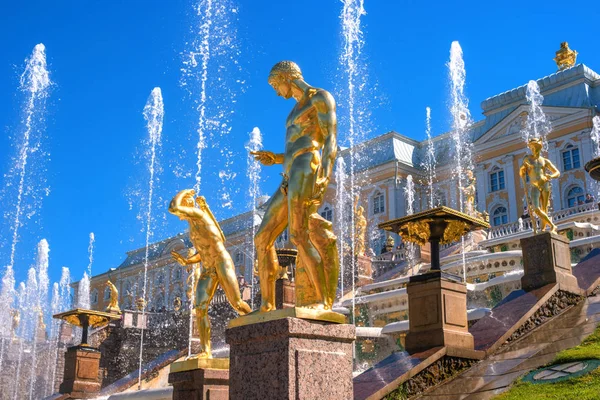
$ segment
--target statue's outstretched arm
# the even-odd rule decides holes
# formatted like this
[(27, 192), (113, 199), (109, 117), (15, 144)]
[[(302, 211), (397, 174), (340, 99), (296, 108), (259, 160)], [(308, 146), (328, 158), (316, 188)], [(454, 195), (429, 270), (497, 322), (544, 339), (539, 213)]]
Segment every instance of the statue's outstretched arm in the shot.
[(270, 166), (276, 164), (283, 164), (284, 154), (280, 153), (274, 153), (270, 151), (262, 150), (256, 151), (250, 151), (250, 154), (254, 156), (257, 161), (266, 166)]

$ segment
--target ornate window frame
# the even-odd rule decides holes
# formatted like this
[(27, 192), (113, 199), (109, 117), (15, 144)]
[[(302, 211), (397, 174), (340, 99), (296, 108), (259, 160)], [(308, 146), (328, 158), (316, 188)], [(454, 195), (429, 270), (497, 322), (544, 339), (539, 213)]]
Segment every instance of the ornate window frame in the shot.
[[(387, 197), (385, 188), (376, 185), (367, 197), (369, 207), (368, 214), (370, 217), (384, 215), (386, 212), (386, 206)], [(382, 204), (383, 208), (375, 214), (375, 198), (380, 196), (382, 197)]]
[[(580, 143), (576, 142), (571, 139), (566, 139), (562, 146), (558, 150), (558, 154), (560, 165), (560, 171), (565, 172), (581, 170), (583, 163), (582, 157), (583, 153), (581, 148)], [(569, 158), (570, 156), (572, 166), (568, 169), (565, 168), (564, 157), (563, 153), (568, 152), (566, 151), (570, 152)], [(577, 167), (573, 166), (572, 153), (576, 148), (579, 158), (579, 166)]]
[(569, 208), (567, 195), (570, 190), (577, 186), (579, 186), (583, 191), (584, 197), (587, 190), (587, 188), (584, 181), (580, 179), (576, 178), (574, 174), (566, 174), (567, 178), (562, 184), (560, 189), (561, 197), (561, 205), (563, 210)]
[[(318, 212), (321, 216), (331, 222), (333, 222), (335, 217), (335, 211), (334, 206), (327, 202), (324, 202)], [(323, 214), (327, 212), (331, 212), (331, 219), (326, 218)]]

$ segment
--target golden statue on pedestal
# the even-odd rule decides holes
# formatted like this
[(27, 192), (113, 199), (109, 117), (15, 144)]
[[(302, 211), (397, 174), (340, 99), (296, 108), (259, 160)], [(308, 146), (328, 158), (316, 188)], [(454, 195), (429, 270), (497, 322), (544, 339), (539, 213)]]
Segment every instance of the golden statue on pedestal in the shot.
[(286, 120), (285, 149), (283, 155), (267, 151), (250, 152), (264, 165), (283, 164), (283, 179), (279, 188), (267, 203), (264, 217), (255, 238), (257, 257), (257, 268), (260, 280), (262, 301), (260, 311), (265, 312), (275, 310), (275, 281), (280, 271), (274, 244), (277, 237), (289, 226), (291, 241), (298, 249), (297, 272), (305, 271), (308, 278), (308, 284), (302, 284), (301, 273), (296, 276), (296, 306), (322, 310), (330, 310), (336, 293), (339, 267), (336, 240), (331, 223), (318, 214), (317, 210), (321, 204), (329, 182), (337, 150), (336, 135), (337, 126), (335, 101), (329, 92), (309, 85), (304, 81), (300, 68), (293, 62), (283, 61), (276, 64), (271, 70), (268, 81), (278, 95), (288, 99), (293, 98), (297, 102)]
[(109, 280), (108, 280), (105, 285), (110, 289), (110, 298), (109, 303), (105, 310), (107, 312), (120, 313), (121, 311), (118, 304), (118, 299), (119, 293), (115, 285)]
[(193, 358), (212, 358), (210, 335), (210, 321), (208, 315), (209, 305), (219, 284), (221, 285), (229, 302), (236, 311), (242, 315), (249, 313), (251, 309), (241, 297), (233, 261), (224, 244), (225, 237), (220, 227), (205, 201), (204, 197), (200, 196), (195, 199), (197, 208), (194, 204), (195, 190), (187, 189), (178, 193), (170, 203), (169, 212), (188, 222), (190, 238), (197, 252), (185, 258), (173, 250), (171, 253), (174, 259), (183, 266), (203, 262), (203, 268), (196, 285), (196, 299), (195, 304), (197, 321), (202, 352)]
[(475, 205), (476, 187), (476, 179), (473, 174), (473, 172), (469, 169), (466, 170), (467, 180), (467, 185), (462, 189), (465, 197), (465, 213), (468, 215), (479, 218), (477, 214)]
[(354, 210), (355, 208), (355, 251), (356, 255), (364, 256), (366, 251), (366, 242), (367, 220), (364, 214), (364, 208), (358, 205), (359, 200), (359, 196), (356, 196), (355, 199)]
[(560, 71), (571, 67), (576, 64), (576, 59), (578, 54), (577, 51), (573, 50), (569, 48), (568, 42), (562, 42), (558, 51), (556, 51), (556, 56), (554, 59)]
[[(557, 233), (557, 228), (548, 215), (548, 207), (551, 189), (550, 179), (557, 179), (560, 175), (559, 170), (547, 159), (540, 155), (543, 146), (541, 138), (531, 138), (527, 144), (532, 153), (524, 157), (519, 173), (525, 189), (526, 200), (531, 214), (533, 231), (537, 234), (537, 226), (534, 215), (537, 215), (540, 221), (540, 231), (543, 231), (547, 225), (552, 233)], [(526, 177), (530, 179), (526, 183)]]

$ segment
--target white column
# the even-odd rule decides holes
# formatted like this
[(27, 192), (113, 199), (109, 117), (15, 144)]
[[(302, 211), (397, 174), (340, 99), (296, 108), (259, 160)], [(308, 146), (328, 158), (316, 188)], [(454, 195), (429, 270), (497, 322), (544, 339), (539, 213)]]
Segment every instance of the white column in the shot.
[(517, 210), (518, 205), (516, 197), (516, 192), (514, 176), (513, 155), (508, 155), (503, 157), (504, 165), (505, 182), (508, 194), (509, 208), (509, 222), (516, 222), (518, 218)]
[(396, 204), (397, 200), (396, 196), (395, 179), (390, 179), (387, 186), (388, 190), (388, 194), (389, 198), (388, 197), (389, 211), (389, 216), (390, 220), (392, 220), (398, 218)]
[(485, 169), (484, 171), (483, 165), (478, 165), (475, 169), (476, 184), (477, 192), (477, 209), (481, 212), (488, 211), (486, 201), (486, 195), (488, 191), (487, 188), (487, 175)]
[[(558, 210), (562, 209), (562, 202), (559, 184), (558, 179), (551, 179), (552, 193), (552, 210)], [(548, 157), (551, 162), (562, 172), (562, 164), (558, 153), (557, 144), (555, 141), (549, 141), (548, 144), (549, 151), (548, 152)]]

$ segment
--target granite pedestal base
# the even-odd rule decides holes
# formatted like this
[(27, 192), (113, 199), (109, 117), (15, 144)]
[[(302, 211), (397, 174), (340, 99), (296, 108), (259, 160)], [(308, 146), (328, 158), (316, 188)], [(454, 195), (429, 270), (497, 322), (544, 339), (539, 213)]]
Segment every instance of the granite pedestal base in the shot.
[(466, 285), (454, 276), (438, 271), (434, 271), (429, 273), (412, 277), (407, 285), (407, 290), (409, 309), (409, 331), (406, 337), (406, 350), (410, 353), (418, 352), (437, 347), (445, 346), (459, 349), (474, 350), (474, 338), (468, 331), (466, 300)]
[(101, 352), (93, 348), (82, 346), (69, 347), (65, 355), (65, 362), (63, 382), (60, 385), (59, 392), (62, 394), (69, 394), (70, 398), (77, 399), (95, 398), (101, 387), (98, 376)]
[(548, 232), (544, 232), (520, 240), (521, 245), (524, 269), (524, 275), (521, 279), (521, 285), (524, 290), (529, 291), (551, 284), (557, 283), (560, 289), (569, 292), (580, 294), (581, 290), (578, 285), (576, 277), (572, 273), (569, 240), (565, 237)]
[(225, 369), (199, 368), (187, 370), (169, 373), (168, 381), (173, 387), (173, 400), (229, 400), (229, 370)]
[(351, 325), (288, 318), (229, 328), (226, 332), (226, 341), (230, 346), (230, 381), (229, 396), (231, 400), (272, 399), (353, 399), (352, 370), (352, 348), (355, 337), (355, 327)]

